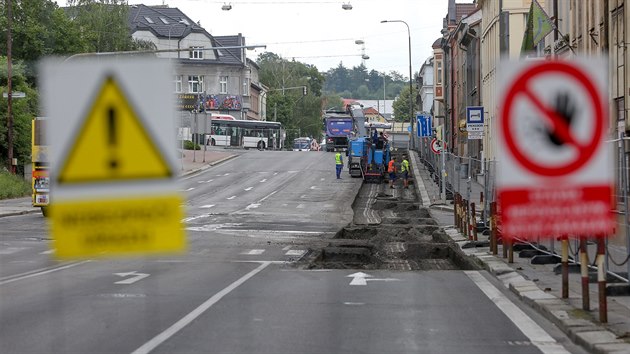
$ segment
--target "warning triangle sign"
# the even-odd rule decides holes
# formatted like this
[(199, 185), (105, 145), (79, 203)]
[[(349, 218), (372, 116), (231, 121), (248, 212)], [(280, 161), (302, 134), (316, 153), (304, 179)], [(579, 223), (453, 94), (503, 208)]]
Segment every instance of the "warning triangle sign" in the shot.
[(147, 131), (135, 111), (112, 76), (106, 78), (83, 122), (82, 126), (75, 138), (74, 144), (70, 146), (67, 158), (58, 176), (58, 184), (65, 184), (150, 179), (171, 178), (173, 174), (160, 151)]

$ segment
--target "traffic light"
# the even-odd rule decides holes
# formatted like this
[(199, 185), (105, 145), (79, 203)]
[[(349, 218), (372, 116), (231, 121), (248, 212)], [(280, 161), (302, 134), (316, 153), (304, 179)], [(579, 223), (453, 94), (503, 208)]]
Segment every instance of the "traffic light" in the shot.
[(303, 96), (306, 96), (307, 94), (307, 86), (303, 86)]

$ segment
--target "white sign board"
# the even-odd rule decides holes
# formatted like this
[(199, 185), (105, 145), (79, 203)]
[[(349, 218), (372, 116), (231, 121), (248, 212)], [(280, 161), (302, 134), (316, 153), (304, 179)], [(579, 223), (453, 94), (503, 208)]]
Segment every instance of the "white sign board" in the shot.
[(50, 227), (56, 256), (63, 258), (103, 257), (112, 254), (141, 254), (183, 250), (185, 242), (181, 221), (183, 214), (181, 197), (177, 191), (174, 116), (170, 70), (167, 60), (105, 59), (97, 61), (61, 62), (54, 60), (45, 62), (42, 67), (43, 97), (44, 109), (51, 123), (47, 132), (51, 156), (51, 220)]
[(611, 213), (613, 176), (610, 151), (605, 144), (608, 121), (606, 69), (606, 62), (599, 60), (573, 60), (569, 61), (537, 61), (503, 62), (500, 67), (500, 86), (498, 90), (502, 94), (497, 122), (499, 136), (497, 150), (500, 163), (497, 178), (497, 189), (501, 211), (503, 233), (507, 237), (556, 237), (565, 235), (588, 236), (604, 236), (613, 232), (614, 220)]

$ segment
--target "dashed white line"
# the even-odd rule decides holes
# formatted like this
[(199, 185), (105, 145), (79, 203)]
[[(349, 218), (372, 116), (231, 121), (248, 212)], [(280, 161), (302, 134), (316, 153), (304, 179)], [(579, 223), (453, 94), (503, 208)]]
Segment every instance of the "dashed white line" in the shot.
[(287, 251), (291, 249), (293, 247), (291, 246), (284, 246), (286, 247), (282, 248), (283, 251)]
[(54, 253), (54, 250), (47, 250), (42, 252), (38, 253), (41, 255), (46, 255)]
[(205, 208), (205, 209), (214, 207), (216, 205), (212, 204), (207, 204), (209, 205), (203, 205), (198, 208)]
[(236, 198), (236, 196), (232, 196), (225, 199), (230, 200), (231, 200), (235, 198)]
[(270, 194), (266, 196), (259, 200), (259, 202), (263, 202), (264, 201), (270, 197), (278, 192), (278, 190), (271, 192)]
[(260, 181), (260, 183), (264, 183), (268, 180), (266, 179), (264, 179)]
[(58, 271), (63, 270), (70, 268), (90, 262), (90, 260), (85, 260), (87, 261), (83, 261), (62, 266), (58, 267), (46, 268), (41, 269), (16, 275), (3, 278), (0, 278), (0, 285), (2, 285), (22, 280), (47, 274)]
[(196, 216), (192, 217), (189, 217), (182, 220), (182, 222), (187, 222), (202, 218), (205, 218), (210, 216), (210, 214), (203, 214), (201, 215)]
[(259, 207), (261, 205), (258, 203), (253, 203), (249, 205), (244, 209), (247, 210), (254, 209)]
[(245, 191), (249, 191), (253, 189), (253, 187), (249, 187), (244, 189)]
[(310, 189), (313, 190), (320, 189), (316, 186), (311, 186)]
[(320, 181), (324, 181), (326, 179), (324, 178), (320, 178)]
[(253, 249), (246, 252), (241, 253), (241, 254), (246, 255), (260, 255), (264, 253), (266, 251), (263, 249)]
[(182, 192), (186, 192), (194, 190), (196, 188), (190, 187), (192, 188), (189, 188), (185, 190), (179, 190)]

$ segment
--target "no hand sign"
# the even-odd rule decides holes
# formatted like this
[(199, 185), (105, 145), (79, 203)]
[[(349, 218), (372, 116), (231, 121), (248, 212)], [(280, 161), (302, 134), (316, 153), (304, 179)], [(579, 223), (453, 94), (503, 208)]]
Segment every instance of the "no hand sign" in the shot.
[(564, 235), (585, 236), (604, 236), (613, 233), (614, 219), (611, 212), (613, 173), (610, 162), (611, 158), (605, 142), (608, 121), (606, 97), (606, 66), (604, 62), (575, 60), (570, 62), (563, 61), (505, 62), (501, 64), (499, 92), (505, 93), (500, 102), (498, 125), (499, 136), (497, 149), (500, 162), (497, 181), (498, 196), (502, 215), (502, 231), (506, 237), (534, 238), (539, 237), (555, 237)]

